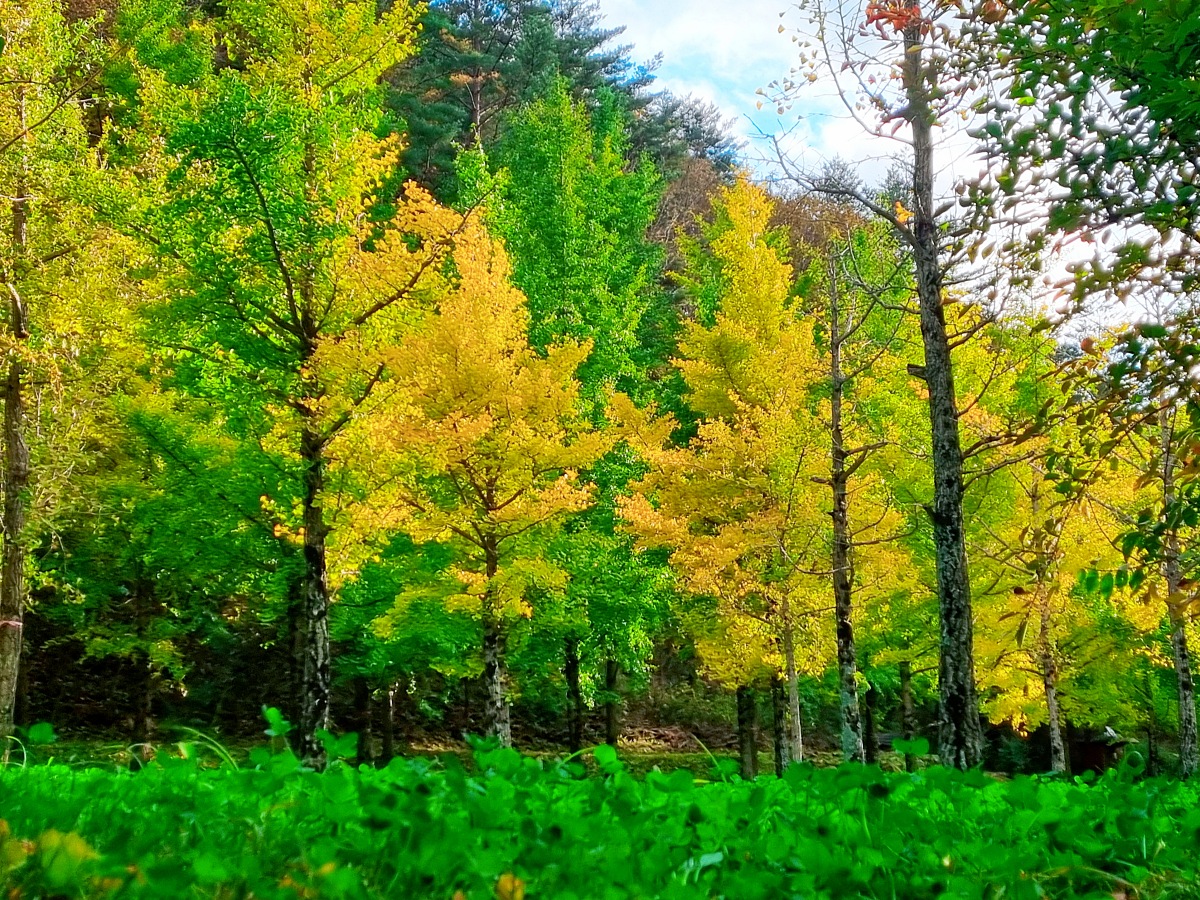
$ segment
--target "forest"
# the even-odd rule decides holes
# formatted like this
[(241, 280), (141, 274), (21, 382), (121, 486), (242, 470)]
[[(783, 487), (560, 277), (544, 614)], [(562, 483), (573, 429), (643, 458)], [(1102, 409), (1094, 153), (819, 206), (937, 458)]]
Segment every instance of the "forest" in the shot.
[[(796, 64), (758, 92), (780, 129), (749, 140), (717, 104), (659, 88), (655, 68), (589, 0), (0, 0), (0, 881), (13, 896), (310, 897), (1162, 897), (1200, 896), (1195, 776), (1200, 760), (1193, 664), (1200, 596), (1200, 246), (1200, 5), (1192, 0), (802, 0), (779, 18)], [(830, 97), (885, 161), (886, 173), (796, 150), (796, 125)]]

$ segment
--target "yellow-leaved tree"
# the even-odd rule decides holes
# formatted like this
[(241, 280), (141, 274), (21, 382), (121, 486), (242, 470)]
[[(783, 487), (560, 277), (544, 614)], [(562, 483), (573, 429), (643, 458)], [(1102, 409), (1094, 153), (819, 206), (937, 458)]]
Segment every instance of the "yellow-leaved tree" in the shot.
[(747, 685), (764, 668), (783, 672), (787, 683), (790, 757), (802, 757), (798, 677), (802, 671), (821, 674), (835, 658), (839, 671), (842, 748), (847, 759), (865, 757), (858, 707), (853, 620), (872, 604), (911, 589), (911, 564), (896, 538), (904, 529), (904, 515), (893, 498), (887, 475), (896, 464), (897, 435), (887, 399), (906, 378), (895, 347), (906, 333), (902, 300), (908, 290), (887, 234), (838, 209), (832, 223), (806, 219), (822, 235), (818, 242), (794, 233), (806, 271), (796, 290), (784, 231), (771, 227), (776, 206), (762, 189), (743, 179), (716, 198), (716, 222), (707, 235), (705, 251), (693, 247), (691, 283), (702, 300), (715, 283), (716, 307), (687, 328), (678, 365), (689, 389), (688, 402), (701, 418), (697, 435), (682, 449), (671, 442), (677, 425), (671, 418), (654, 421), (619, 397), (615, 406), (626, 436), (651, 466), (622, 509), (641, 546), (667, 546), (680, 583), (692, 594), (716, 599), (716, 621), (695, 629), (698, 649), (710, 673), (730, 686)]
[[(567, 574), (549, 558), (548, 532), (569, 515), (592, 504), (592, 486), (580, 483), (576, 473), (599, 459), (612, 445), (612, 439), (592, 428), (580, 402), (576, 370), (591, 348), (586, 344), (566, 342), (540, 355), (529, 345), (526, 299), (510, 282), (510, 264), (502, 246), (471, 216), (462, 226), (451, 255), (452, 269), (433, 310), (415, 326), (412, 335), (384, 354), (388, 378), (331, 451), (355, 456), (366, 480), (356, 528), (366, 535), (403, 532), (417, 542), (440, 542), (452, 551), (453, 561), (437, 589), (448, 604), (481, 620), (488, 730), (507, 746), (511, 741), (505, 646), (510, 623), (536, 614), (537, 599), (563, 591)], [(375, 624), (383, 636), (414, 595), (401, 594), (393, 611)], [(348, 549), (358, 543), (348, 535)]]
[(671, 441), (678, 424), (671, 416), (655, 420), (624, 397), (614, 398), (613, 413), (622, 424), (621, 434), (649, 463), (649, 470), (620, 508), (641, 547), (668, 547), (680, 585), (691, 594), (716, 600), (716, 627), (698, 636), (697, 646), (709, 672), (726, 683), (742, 684), (764, 665), (785, 672), (788, 696), (790, 757), (797, 760), (803, 755), (798, 678), (801, 669), (819, 672), (831, 655), (831, 633), (818, 627), (817, 614), (828, 609), (830, 572), (824, 551), (830, 516), (817, 500), (822, 490), (812, 480), (827, 473), (828, 436), (817, 417), (814, 390), (822, 376), (810, 318), (798, 314), (791, 302), (792, 268), (786, 261), (782, 236), (770, 227), (773, 205), (766, 193), (743, 178), (716, 198), (719, 225), (709, 237), (708, 250), (720, 273), (718, 307), (710, 325), (694, 322), (687, 325), (677, 365), (688, 386), (687, 402), (701, 417), (697, 434), (685, 448)]

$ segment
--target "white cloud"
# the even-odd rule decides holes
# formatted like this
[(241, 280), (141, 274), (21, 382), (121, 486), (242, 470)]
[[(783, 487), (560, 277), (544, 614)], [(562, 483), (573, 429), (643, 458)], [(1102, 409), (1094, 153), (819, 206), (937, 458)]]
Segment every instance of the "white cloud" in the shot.
[[(868, 134), (851, 116), (829, 83), (821, 80), (798, 91), (794, 105), (781, 115), (769, 102), (759, 111), (757, 90), (787, 76), (799, 60), (799, 48), (791, 37), (806, 19), (788, 0), (656, 0), (599, 0), (608, 27), (626, 26), (621, 40), (634, 46), (634, 59), (649, 59), (661, 51), (663, 58), (656, 85), (679, 95), (691, 94), (717, 104), (730, 117), (735, 119), (737, 131), (751, 142), (746, 154), (748, 161), (762, 158), (754, 167), (765, 172), (773, 152), (761, 135), (782, 135), (782, 145), (808, 169), (837, 156), (857, 164), (865, 182), (880, 183), (895, 157), (905, 152), (902, 143)], [(939, 183), (948, 189), (957, 177), (977, 173), (980, 161), (972, 155), (974, 142), (950, 122), (938, 153)]]
[(900, 149), (892, 142), (866, 137), (829, 88), (817, 85), (803, 91), (792, 108), (780, 116), (771, 103), (758, 110), (758, 90), (788, 75), (800, 54), (791, 37), (800, 17), (785, 0), (661, 0), (649, 3), (644, 0), (600, 0), (607, 26), (626, 26), (621, 40), (634, 45), (634, 58), (648, 59), (661, 52), (664, 60), (657, 74), (657, 86), (679, 95), (691, 94), (715, 103), (736, 122), (737, 131), (750, 142), (747, 159), (773, 155), (763, 135), (787, 134), (783, 144), (807, 166), (819, 166), (822, 161), (838, 156), (860, 164), (865, 179), (878, 182), (887, 171), (890, 157)]

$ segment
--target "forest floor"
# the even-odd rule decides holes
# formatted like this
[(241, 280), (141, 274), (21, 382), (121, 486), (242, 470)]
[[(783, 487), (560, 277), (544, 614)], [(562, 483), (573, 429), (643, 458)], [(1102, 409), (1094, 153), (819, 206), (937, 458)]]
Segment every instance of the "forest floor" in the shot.
[[(176, 736), (156, 738), (143, 746), (103, 737), (64, 737), (52, 744), (28, 749), (28, 762), (37, 764), (48, 763), (77, 768), (112, 767), (125, 769), (158, 754), (181, 755), (181, 744), (218, 764), (226, 753), (238, 766), (247, 763), (252, 749), (263, 745), (261, 739), (238, 738), (218, 741), (201, 735), (181, 733)], [(684, 750), (638, 741), (622, 742), (616, 747), (630, 774), (641, 776), (655, 770), (666, 773), (687, 769), (698, 780), (718, 779), (739, 771), (738, 754), (725, 750)], [(463, 742), (422, 740), (405, 746), (398, 755), (402, 757), (438, 759), (452, 755), (469, 768), (475, 764), (473, 750)], [(564, 759), (571, 755), (566, 748), (540, 748), (529, 750), (518, 747), (523, 755), (547, 762)], [(816, 750), (806, 756), (806, 760), (821, 768), (833, 768), (841, 763), (840, 755), (834, 751)], [(878, 765), (886, 772), (903, 771), (903, 756), (889, 751), (879, 753)], [(772, 750), (760, 748), (757, 757), (759, 773), (769, 774), (775, 770)], [(19, 766), (24, 760), (24, 752), (18, 748), (13, 755), (13, 762)], [(586, 750), (582, 756), (586, 765), (591, 766), (591, 756)], [(921, 760), (921, 765), (934, 761), (930, 758)]]

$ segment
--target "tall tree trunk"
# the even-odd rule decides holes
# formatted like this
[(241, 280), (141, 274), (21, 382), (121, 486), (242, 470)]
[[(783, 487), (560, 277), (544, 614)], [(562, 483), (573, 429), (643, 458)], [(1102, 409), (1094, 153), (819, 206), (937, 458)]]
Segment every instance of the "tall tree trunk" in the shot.
[(302, 591), (304, 638), (304, 659), (300, 716), (299, 755), (305, 765), (319, 769), (326, 765), (325, 751), (317, 737), (318, 731), (330, 729), (330, 705), (331, 653), (328, 617), (330, 598), (328, 584), (326, 543), (327, 529), (321, 505), (325, 479), (325, 442), (311, 425), (306, 425), (301, 436), (301, 456), (304, 466), (303, 522), (304, 526), (304, 577)]
[(485, 716), (488, 734), (497, 737), (502, 747), (512, 747), (510, 708), (507, 696), (507, 675), (504, 656), (504, 637), (501, 625), (490, 616), (484, 622), (484, 676), (487, 692)]
[[(831, 350), (831, 467), (833, 543), (832, 559), (841, 722), (840, 733), (842, 755), (845, 760), (865, 761), (865, 756), (857, 687), (857, 662), (852, 620), (853, 606), (853, 562), (849, 518), (848, 467), (842, 420), (844, 382), (841, 361), (843, 336), (836, 273), (831, 271), (830, 286)], [(830, 267), (837, 266), (831, 258)]]
[[(1171, 642), (1177, 681), (1179, 708), (1180, 774), (1185, 779), (1195, 774), (1200, 763), (1195, 692), (1186, 632), (1187, 619), (1180, 604), (1182, 576), (1180, 562), (1180, 543), (1177, 531), (1172, 527), (1166, 534), (1163, 570), (1168, 596), (1167, 603), (1171, 630)], [(1177, 462), (1174, 450), (1174, 429), (1173, 414), (1164, 410), (1160, 417), (1162, 448), (1162, 481), (1164, 517), (1169, 517), (1176, 499), (1175, 472)]]
[(373, 746), (372, 721), (372, 693), (370, 683), (365, 676), (356, 676), (353, 681), (355, 714), (354, 718), (357, 737), (356, 760), (357, 765), (363, 765), (370, 764), (374, 759)]
[(157, 678), (152, 660), (148, 656), (138, 662), (139, 687), (135, 705), (131, 734), (131, 742), (141, 748), (143, 758), (148, 758), (150, 754), (147, 746), (150, 736), (150, 725)]
[(777, 677), (771, 679), (770, 694), (771, 698), (773, 746), (775, 775), (781, 777), (788, 766), (786, 713), (783, 681)]
[[(916, 731), (916, 719), (912, 689), (912, 669), (910, 661), (904, 660), (899, 663), (899, 668), (901, 703), (901, 731), (903, 739), (910, 742), (915, 739)], [(904, 754), (905, 771), (911, 773), (916, 771), (916, 754), (909, 752)]]
[(396, 708), (398, 688), (398, 682), (391, 682), (386, 689), (383, 708), (383, 717), (381, 739), (381, 752), (376, 764), (383, 767), (396, 756), (395, 731)]
[(911, 124), (913, 152), (913, 219), (910, 232), (913, 251), (924, 353), (923, 376), (928, 388), (935, 498), (927, 510), (933, 526), (940, 614), (939, 711), (939, 754), (943, 765), (967, 770), (982, 762), (983, 736), (975, 690), (971, 596), (965, 548), (963, 462), (950, 348), (943, 306), (943, 284), (938, 226), (934, 215), (933, 132), (936, 116), (930, 99), (936, 89), (936, 62), (923, 63), (924, 20), (919, 17), (904, 30), (905, 56), (900, 75), (907, 103), (903, 115)]
[[(1035, 549), (1034, 570), (1036, 581), (1036, 598), (1039, 617), (1036, 663), (1042, 678), (1044, 694), (1046, 699), (1050, 749), (1051, 772), (1065, 774), (1069, 767), (1064, 738), (1057, 691), (1058, 672), (1052, 628), (1050, 573), (1052, 563), (1052, 554), (1045, 549), (1047, 544), (1043, 543)], [(1041, 512), (1040, 482), (1035, 477), (1031, 492), (1031, 512), (1035, 522), (1039, 520)], [(1058, 540), (1061, 533), (1059, 529), (1053, 533), (1053, 556), (1058, 555)]]
[(619, 672), (619, 665), (616, 659), (610, 657), (606, 661), (605, 684), (606, 698), (605, 705), (605, 726), (606, 742), (611, 746), (617, 746), (620, 734), (618, 682)]
[(794, 638), (791, 621), (789, 604), (785, 601), (783, 610), (784, 618), (783, 640), (788, 699), (789, 739), (789, 762), (798, 762), (803, 760), (803, 740), (797, 669), (795, 659)]
[(583, 746), (585, 710), (580, 680), (579, 638), (572, 636), (565, 639), (565, 649), (564, 672), (567, 685), (569, 745), (569, 752), (578, 753)]
[(512, 747), (510, 706), (507, 693), (506, 640), (499, 614), (494, 608), (493, 584), (499, 570), (499, 554), (497, 542), (493, 536), (484, 542), (485, 562), (485, 573), (488, 585), (484, 600), (485, 611), (483, 641), (484, 680), (487, 693), (485, 719), (488, 734), (497, 737), (502, 747)]
[[(156, 670), (149, 652), (145, 651), (134, 658), (137, 685), (131, 729), (131, 742), (141, 747), (143, 759), (149, 758), (150, 721), (156, 684)], [(154, 587), (144, 576), (140, 561), (134, 567), (130, 598), (134, 618), (133, 627), (136, 641), (144, 646), (148, 643), (153, 615), (151, 604)]]
[[(0, 480), (3, 490), (2, 550), (0, 554), (0, 752), (7, 761), (21, 660), (25, 599), (25, 533), (30, 466), (29, 450), (26, 441), (26, 412), (24, 390), (24, 367), (20, 350), (14, 350), (9, 356), (4, 399), (4, 471)], [(11, 206), (12, 269), (5, 274), (9, 298), (10, 339), (19, 344), (27, 343), (29, 336), (27, 310), (21, 294), (21, 284), (28, 244), (28, 202), (25, 179), (28, 162), (24, 155), (27, 138), (23, 138)], [(18, 89), (18, 124), (24, 131), (26, 114), (24, 93)]]
[(1051, 622), (1048, 595), (1044, 588), (1039, 588), (1040, 611), (1039, 644), (1039, 661), (1047, 707), (1050, 748), (1051, 772), (1066, 774), (1069, 768), (1063, 732), (1057, 690), (1057, 663), (1054, 655), (1050, 631)]
[(757, 748), (758, 738), (757, 704), (755, 692), (751, 687), (741, 686), (736, 691), (737, 709), (737, 727), (741, 775), (743, 779), (753, 780), (758, 774)]
[(1199, 763), (1197, 748), (1197, 719), (1194, 683), (1186, 632), (1186, 618), (1176, 612), (1171, 621), (1172, 628), (1171, 641), (1177, 678), (1180, 712), (1180, 773), (1183, 778), (1189, 778), (1195, 774)]
[(14, 707), (14, 724), (18, 726), (30, 724), (30, 681), (28, 665), (23, 664), (19, 666), (16, 696)]
[(879, 749), (877, 721), (878, 705), (878, 692), (874, 684), (869, 684), (865, 697), (864, 736), (864, 762), (875, 765), (878, 761), (878, 753)]

